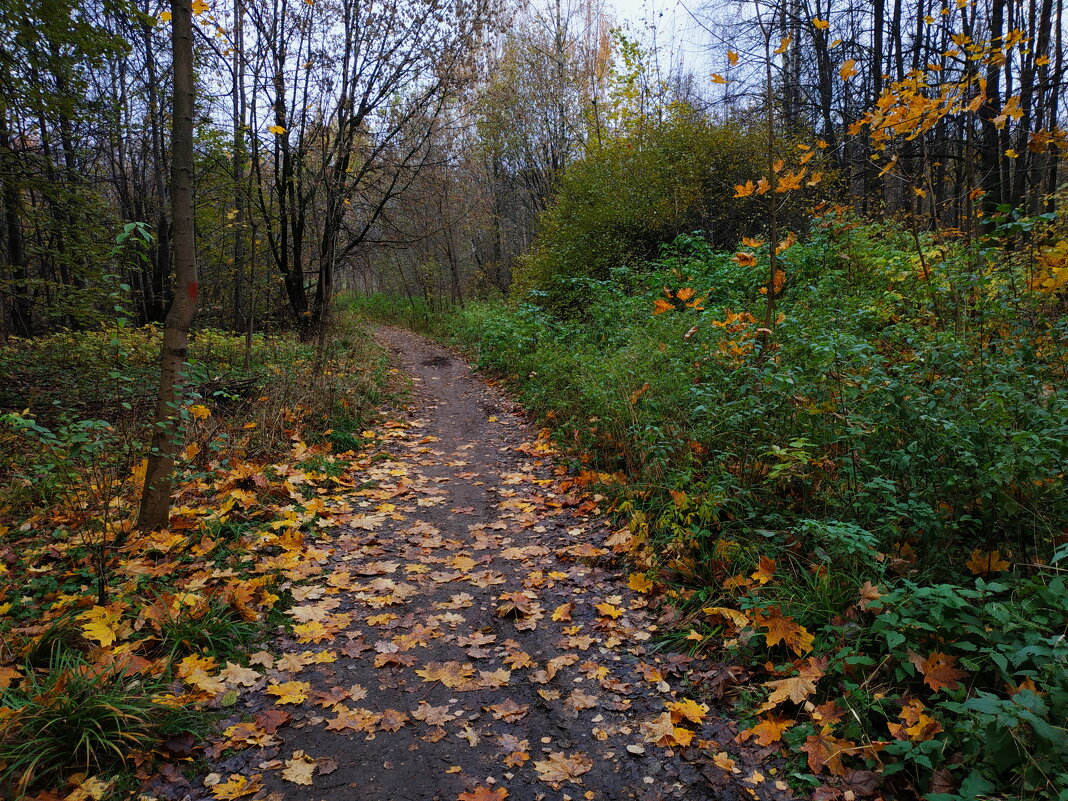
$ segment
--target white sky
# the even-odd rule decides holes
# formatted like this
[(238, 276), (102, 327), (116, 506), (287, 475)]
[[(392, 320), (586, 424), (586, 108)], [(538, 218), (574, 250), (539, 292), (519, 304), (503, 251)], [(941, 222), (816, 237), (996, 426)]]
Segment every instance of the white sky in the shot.
[(686, 7), (698, 12), (703, 0), (686, 0), (685, 7), (682, 0), (606, 0), (615, 11), (615, 15), (620, 22), (627, 21), (635, 31), (648, 31), (650, 21), (655, 22), (657, 43), (668, 52), (672, 53), (676, 58), (680, 57), (688, 67), (699, 74), (704, 68), (706, 61), (704, 54), (706, 35), (699, 25), (694, 21)]

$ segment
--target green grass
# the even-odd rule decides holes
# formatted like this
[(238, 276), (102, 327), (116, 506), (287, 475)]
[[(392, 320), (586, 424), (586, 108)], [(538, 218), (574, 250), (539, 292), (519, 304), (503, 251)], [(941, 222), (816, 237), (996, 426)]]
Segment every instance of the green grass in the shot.
[(160, 680), (89, 665), (78, 653), (56, 648), (45, 672), (28, 671), (26, 681), (19, 689), (2, 691), (2, 705), (12, 710), (0, 742), (0, 764), (4, 764), (3, 783), (18, 779), (14, 789), (19, 798), (33, 785), (59, 785), (64, 777), (75, 772), (95, 773), (122, 771), (137, 753), (151, 749), (162, 738), (198, 728), (196, 717), (180, 710), (169, 708), (157, 700), (165, 689)]

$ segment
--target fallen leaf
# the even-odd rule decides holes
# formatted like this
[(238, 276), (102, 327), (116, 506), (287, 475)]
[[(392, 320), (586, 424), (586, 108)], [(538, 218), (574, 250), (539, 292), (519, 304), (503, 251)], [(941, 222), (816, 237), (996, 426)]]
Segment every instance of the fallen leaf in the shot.
[(508, 793), (506, 789), (501, 787), (494, 788), (490, 788), (483, 786), (478, 786), (473, 790), (461, 793), (457, 797), (459, 801), (503, 801), (508, 797)]
[(783, 733), (786, 729), (795, 724), (795, 720), (775, 717), (761, 718), (757, 724), (739, 733), (736, 738), (738, 742), (743, 742), (755, 736), (758, 746), (767, 746), (780, 741)]
[(996, 550), (988, 552), (983, 552), (979, 550), (973, 550), (968, 561), (965, 565), (972, 574), (977, 575), (983, 575), (995, 572), (1002, 572), (1010, 569), (1010, 563), (1006, 560), (1002, 559), (1000, 552)]
[(269, 684), (266, 690), (266, 694), (277, 696), (276, 704), (297, 704), (302, 703), (307, 700), (310, 689), (310, 683), (301, 681), (291, 681), (289, 682)]
[(212, 796), (220, 801), (231, 801), (259, 792), (263, 789), (262, 774), (256, 774), (250, 777), (246, 777), (238, 774), (232, 774), (226, 781), (218, 783), (211, 787)]
[(309, 786), (313, 784), (312, 778), (317, 765), (315, 760), (306, 755), (304, 751), (295, 751), (292, 759), (287, 759), (281, 775), (284, 780), (298, 785)]
[(592, 769), (594, 763), (589, 757), (580, 752), (568, 756), (561, 752), (553, 752), (548, 755), (547, 759), (533, 762), (534, 768), (542, 782), (557, 790), (566, 782), (581, 784), (579, 777)]

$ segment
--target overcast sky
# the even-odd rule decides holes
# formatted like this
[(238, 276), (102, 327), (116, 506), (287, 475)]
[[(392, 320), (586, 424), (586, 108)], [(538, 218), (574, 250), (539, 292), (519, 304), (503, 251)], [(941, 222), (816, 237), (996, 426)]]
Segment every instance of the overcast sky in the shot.
[(673, 53), (682, 55), (686, 64), (697, 73), (703, 70), (705, 62), (703, 55), (705, 34), (689, 13), (687, 7), (696, 11), (701, 6), (701, 0), (686, 0), (685, 6), (682, 0), (606, 0), (614, 8), (617, 20), (627, 20), (636, 31), (646, 27), (653, 20), (657, 28), (657, 37), (659, 45), (667, 48)]

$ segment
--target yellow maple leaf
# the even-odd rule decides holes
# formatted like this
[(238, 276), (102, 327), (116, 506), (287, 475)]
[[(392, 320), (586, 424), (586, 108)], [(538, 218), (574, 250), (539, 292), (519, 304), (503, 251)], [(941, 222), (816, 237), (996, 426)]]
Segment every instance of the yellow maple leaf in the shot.
[(113, 605), (108, 607), (96, 606), (79, 616), (81, 620), (85, 621), (82, 626), (82, 632), (85, 637), (95, 641), (105, 648), (109, 647), (117, 640), (118, 627), (121, 611)]
[(220, 801), (232, 801), (258, 792), (263, 789), (262, 780), (262, 774), (256, 774), (250, 777), (246, 777), (239, 774), (231, 774), (227, 780), (211, 787), (212, 796)]
[(815, 692), (816, 678), (808, 676), (797, 676), (784, 679), (765, 682), (764, 686), (769, 687), (772, 691), (766, 703), (762, 709), (767, 709), (777, 705), (788, 699), (796, 703), (801, 703), (810, 695)]
[(609, 603), (595, 604), (596, 609), (603, 617), (616, 618), (622, 616), (622, 610), (615, 606)]
[(746, 614), (738, 610), (727, 607), (709, 607), (702, 609), (703, 613), (710, 616), (716, 616), (728, 619), (737, 629), (741, 630), (749, 624), (749, 619)]
[(271, 683), (266, 689), (267, 694), (273, 695), (277, 697), (276, 704), (297, 704), (302, 703), (307, 699), (310, 688), (310, 683), (301, 681), (290, 681), (282, 683)]
[(854, 59), (847, 59), (842, 65), (839, 70), (839, 73), (843, 81), (848, 81), (851, 77), (857, 73), (856, 62)]
[(200, 404), (197, 404), (189, 407), (189, 411), (194, 418), (201, 420), (207, 420), (211, 415), (211, 411), (206, 407)]
[(701, 724), (709, 710), (709, 706), (697, 702), (691, 699), (684, 699), (680, 701), (667, 703), (666, 707), (671, 714), (672, 722), (676, 724), (686, 720), (696, 724)]
[(654, 587), (654, 583), (644, 574), (637, 573), (629, 574), (627, 585), (631, 590), (641, 593), (648, 593)]
[(281, 775), (283, 779), (292, 783), (310, 787), (313, 783), (312, 778), (318, 763), (313, 759), (306, 755), (304, 751), (295, 751), (292, 759), (285, 760), (285, 766)]
[(275, 124), (270, 126), (267, 128), (268, 132), (272, 133), (276, 135), (281, 135), (286, 133), (286, 129), (279, 125)]
[(816, 18), (812, 18), (811, 22), (814, 27), (819, 30), (827, 30), (830, 26), (830, 21), (823, 20)]
[(695, 733), (687, 729), (680, 727), (675, 727), (672, 732), (672, 737), (677, 745), (684, 747), (690, 745), (696, 735)]
[(324, 626), (322, 622), (313, 620), (293, 627), (293, 631), (297, 636), (298, 642), (303, 644), (312, 643), (316, 643), (335, 639), (334, 635)]

